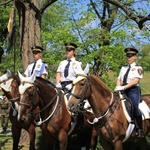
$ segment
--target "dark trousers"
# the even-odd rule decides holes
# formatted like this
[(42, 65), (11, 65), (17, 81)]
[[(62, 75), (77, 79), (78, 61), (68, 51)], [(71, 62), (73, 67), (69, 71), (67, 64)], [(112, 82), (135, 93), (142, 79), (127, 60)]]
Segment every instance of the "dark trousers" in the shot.
[(136, 120), (138, 124), (139, 128), (142, 128), (142, 118), (141, 113), (138, 107), (141, 97), (141, 91), (139, 86), (135, 86), (129, 89), (125, 90), (126, 95), (129, 97), (132, 102), (134, 111), (133, 110), (133, 115)]

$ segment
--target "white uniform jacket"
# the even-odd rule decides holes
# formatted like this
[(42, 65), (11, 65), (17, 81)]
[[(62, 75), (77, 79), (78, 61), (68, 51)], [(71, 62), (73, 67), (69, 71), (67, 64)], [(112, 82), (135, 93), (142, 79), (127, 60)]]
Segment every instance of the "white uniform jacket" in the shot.
[[(46, 75), (48, 74), (47, 69), (48, 65), (47, 67), (47, 64), (40, 59), (38, 61), (37, 59), (36, 65), (34, 70), (36, 74), (37, 77), (39, 77), (43, 74), (47, 74)], [(31, 76), (32, 69), (35, 61), (30, 64), (28, 66), (25, 72), (23, 73), (27, 76)]]
[(76, 60), (75, 60), (74, 56), (71, 60), (68, 73), (68, 75), (65, 79), (64, 74), (65, 67), (68, 63), (68, 60), (67, 59), (60, 62), (59, 66), (58, 67), (57, 72), (60, 72), (61, 74), (61, 80), (60, 78), (61, 82), (68, 81), (72, 81), (76, 75), (77, 74), (80, 72), (83, 72), (81, 65), (81, 62), (80, 62)]
[[(137, 65), (135, 64), (137, 63), (132, 63), (131, 66), (130, 64), (131, 68), (128, 75), (127, 79), (127, 83), (129, 83), (135, 78), (141, 78), (139, 79), (143, 78), (143, 70), (141, 66)], [(121, 84), (123, 84), (123, 79), (126, 72), (129, 67), (129, 66), (128, 64), (127, 66), (123, 66), (120, 71), (120, 73), (118, 77), (121, 81)], [(139, 82), (138, 84), (135, 86), (139, 86)]]

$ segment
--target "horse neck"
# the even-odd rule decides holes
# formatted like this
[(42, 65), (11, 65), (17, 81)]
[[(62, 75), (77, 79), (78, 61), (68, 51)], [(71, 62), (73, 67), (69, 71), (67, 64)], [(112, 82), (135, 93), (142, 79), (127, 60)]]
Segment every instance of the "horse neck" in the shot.
[(18, 76), (14, 74), (12, 74), (13, 81), (12, 82), (11, 91), (10, 92), (12, 96), (12, 98), (16, 98), (19, 97), (19, 92), (18, 88), (20, 84), (20, 80)]
[(113, 96), (111, 91), (100, 79), (96, 77), (97, 78), (93, 78), (93, 80), (91, 77), (92, 91), (92, 93), (89, 99), (89, 103), (91, 104), (92, 108), (95, 113), (96, 114), (100, 115), (104, 114), (112, 102), (113, 97), (111, 96)]
[(57, 93), (55, 89), (52, 85), (49, 85), (49, 84), (45, 86), (41, 84), (42, 85), (38, 85), (40, 92), (39, 90), (39, 95), (40, 93), (42, 97), (40, 99), (39, 105), (38, 105), (40, 109), (42, 119), (43, 118), (49, 118), (50, 116), (51, 120), (54, 116), (54, 118), (58, 117), (60, 121), (61, 119), (66, 121), (63, 121), (66, 122), (69, 120), (71, 120), (70, 115), (64, 102), (64, 95), (61, 91), (60, 94), (58, 90)]
[(38, 92), (39, 100), (39, 105), (40, 109), (42, 109), (48, 104), (52, 101), (53, 101), (56, 96), (57, 93), (56, 92), (55, 88), (48, 84), (43, 82), (44, 81), (42, 81), (38, 79), (36, 80), (36, 84), (37, 86), (39, 91), (36, 92)]

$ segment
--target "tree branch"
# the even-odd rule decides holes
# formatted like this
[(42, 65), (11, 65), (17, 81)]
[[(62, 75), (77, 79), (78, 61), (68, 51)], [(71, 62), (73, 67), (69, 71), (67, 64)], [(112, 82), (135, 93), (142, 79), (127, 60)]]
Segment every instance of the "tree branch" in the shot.
[(42, 5), (41, 10), (41, 15), (43, 13), (45, 9), (58, 0), (48, 0)]
[(1, 1), (0, 6), (5, 5), (13, 1), (14, 0), (8, 0), (4, 2), (2, 2)]
[(126, 14), (129, 19), (131, 19), (137, 23), (139, 28), (142, 29), (143, 27), (144, 22), (145, 22), (149, 20), (150, 20), (150, 14), (147, 16), (146, 17), (138, 15), (137, 13), (137, 15), (133, 13), (133, 10), (129, 8), (123, 3), (119, 1), (115, 0), (103, 0), (105, 1), (112, 4), (117, 6), (123, 10)]

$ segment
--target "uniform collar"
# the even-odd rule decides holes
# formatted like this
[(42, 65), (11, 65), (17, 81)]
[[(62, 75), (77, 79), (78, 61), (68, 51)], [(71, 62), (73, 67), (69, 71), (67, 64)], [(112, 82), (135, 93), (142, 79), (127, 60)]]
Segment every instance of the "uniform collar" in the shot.
[[(69, 60), (73, 61), (75, 61), (75, 57), (73, 57)], [(68, 60), (70, 59), (66, 59)]]
[(35, 62), (40, 63), (43, 61), (40, 59), (39, 59)]
[(133, 67), (137, 64), (135, 62), (129, 65), (131, 66), (132, 67)]

